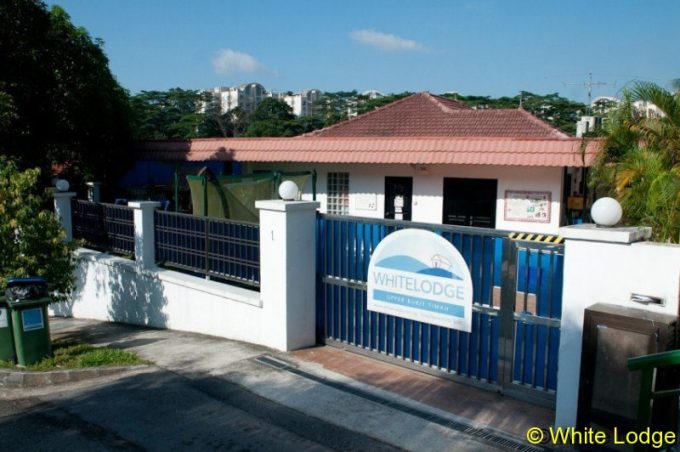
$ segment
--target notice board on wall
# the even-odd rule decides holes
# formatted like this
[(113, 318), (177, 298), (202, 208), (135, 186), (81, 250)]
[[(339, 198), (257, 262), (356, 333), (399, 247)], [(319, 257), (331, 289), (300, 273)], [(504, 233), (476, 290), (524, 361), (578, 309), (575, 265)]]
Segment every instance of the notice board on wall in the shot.
[(529, 191), (516, 191), (508, 190), (505, 192), (504, 213), (504, 221), (510, 221), (544, 223), (550, 223), (551, 192)]

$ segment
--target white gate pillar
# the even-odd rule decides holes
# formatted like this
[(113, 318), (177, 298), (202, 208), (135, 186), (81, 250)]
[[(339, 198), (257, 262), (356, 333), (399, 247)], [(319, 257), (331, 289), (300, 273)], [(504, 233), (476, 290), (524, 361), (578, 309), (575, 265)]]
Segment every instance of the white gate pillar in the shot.
[(156, 267), (155, 262), (155, 241), (154, 218), (154, 211), (162, 204), (154, 201), (137, 201), (135, 202), (129, 202), (128, 206), (134, 209), (135, 259), (138, 265), (144, 269), (152, 269)]
[(262, 308), (266, 311), (267, 329), (270, 336), (269, 345), (277, 349), (288, 351), (315, 345), (316, 339), (316, 220), (316, 211), (320, 204), (316, 202), (271, 200), (264, 200), (254, 203), (260, 211), (260, 289)]
[[(644, 241), (651, 236), (651, 229), (646, 227), (596, 227), (593, 223), (560, 228), (560, 235), (566, 239), (565, 251), (561, 328), (559, 350), (555, 425), (559, 427), (576, 427), (579, 387), (584, 313), (586, 308), (596, 303), (605, 303), (677, 315), (679, 306), (680, 246)], [(663, 306), (646, 306), (630, 301), (632, 293), (656, 296), (666, 301)]]
[(61, 192), (57, 191), (53, 193), (54, 201), (54, 205), (55, 213), (66, 235), (65, 240), (70, 242), (73, 238), (72, 221), (72, 208), (71, 201), (77, 194), (73, 192)]

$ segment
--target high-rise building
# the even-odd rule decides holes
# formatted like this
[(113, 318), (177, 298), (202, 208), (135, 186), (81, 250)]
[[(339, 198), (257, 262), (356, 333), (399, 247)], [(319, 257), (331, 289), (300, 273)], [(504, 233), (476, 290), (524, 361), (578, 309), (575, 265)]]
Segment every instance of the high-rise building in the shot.
[(313, 89), (302, 91), (298, 93), (286, 92), (267, 92), (263, 85), (255, 82), (233, 87), (218, 87), (202, 92), (208, 95), (209, 99), (202, 101), (198, 112), (204, 113), (209, 107), (211, 102), (218, 105), (222, 114), (233, 110), (238, 107), (242, 108), (246, 113), (252, 113), (265, 97), (272, 97), (283, 101), (289, 105), (296, 116), (307, 116), (313, 113), (314, 104), (319, 101), (322, 95), (321, 91), (317, 89)]
[[(222, 114), (239, 107), (248, 113), (252, 113), (260, 102), (265, 98), (267, 94), (263, 85), (255, 82), (233, 87), (217, 87), (203, 92), (212, 95), (212, 101), (218, 104)], [(199, 110), (204, 113), (208, 106), (209, 101), (203, 101)]]
[(294, 115), (299, 116), (307, 116), (312, 115), (314, 106), (320, 99), (322, 95), (321, 91), (317, 89), (312, 89), (308, 90), (305, 90), (298, 93), (277, 93), (273, 92), (269, 94), (269, 96), (283, 101), (291, 107)]

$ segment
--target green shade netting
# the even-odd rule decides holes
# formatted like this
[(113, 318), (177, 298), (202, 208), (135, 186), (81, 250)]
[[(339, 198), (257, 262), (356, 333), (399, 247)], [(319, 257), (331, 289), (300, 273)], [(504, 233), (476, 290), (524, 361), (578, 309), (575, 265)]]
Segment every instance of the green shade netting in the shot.
[(293, 173), (289, 175), (282, 173), (258, 173), (249, 175), (233, 176), (218, 176), (216, 182), (210, 180), (204, 176), (187, 176), (187, 180), (191, 193), (193, 215), (204, 216), (204, 198), (207, 198), (208, 209), (207, 213), (209, 217), (226, 218), (241, 221), (257, 222), (259, 218), (259, 212), (255, 207), (255, 202), (261, 200), (278, 199), (278, 183), (287, 180), (293, 181), (302, 192), (311, 174)]
[[(306, 184), (310, 177), (310, 174), (299, 175), (295, 175), (287, 176), (284, 172), (280, 180), (283, 181), (289, 180), (295, 183), (300, 191), (303, 192)], [(278, 193), (275, 193), (275, 198), (278, 198)], [(278, 191), (278, 186), (277, 189)]]
[(223, 193), (218, 184), (209, 180), (205, 177), (188, 175), (187, 180), (191, 192), (192, 206), (192, 211), (193, 215), (202, 216), (205, 214), (204, 205), (204, 198), (207, 198), (207, 216), (219, 218), (229, 218), (229, 210)]
[(273, 199), (273, 190), (275, 183), (275, 177), (271, 175), (266, 175), (261, 178), (256, 178), (249, 180), (234, 181), (233, 179), (220, 179), (220, 185), (227, 201), (229, 208), (230, 219), (242, 221), (248, 221), (257, 222), (259, 219), (259, 212), (255, 207), (255, 201), (262, 200)]

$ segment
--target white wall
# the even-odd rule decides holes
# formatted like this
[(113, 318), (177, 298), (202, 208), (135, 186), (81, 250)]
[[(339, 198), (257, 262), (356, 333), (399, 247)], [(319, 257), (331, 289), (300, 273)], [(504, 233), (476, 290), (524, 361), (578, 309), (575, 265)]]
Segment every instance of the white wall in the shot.
[(76, 252), (79, 261), (76, 272), (76, 288), (69, 301), (52, 305), (54, 315), (119, 322), (207, 334), (264, 345), (277, 348), (277, 344), (269, 340), (275, 322), (257, 292), (188, 275), (166, 269), (143, 270), (133, 261), (86, 249), (80, 249)]
[[(680, 246), (647, 242), (640, 242), (629, 244), (567, 239), (565, 247), (563, 305), (561, 335), (559, 351), (556, 426), (575, 426), (576, 422), (580, 369), (584, 309), (596, 303), (610, 303), (632, 308), (649, 310), (675, 315), (679, 314), (680, 268)], [(643, 305), (629, 301), (632, 293), (656, 296), (666, 300), (666, 306)]]
[[(316, 305), (315, 252), (316, 211), (320, 205), (315, 202), (270, 200), (256, 202), (260, 211), (260, 292), (245, 289), (156, 267), (155, 258), (154, 210), (160, 203), (149, 201), (129, 203), (134, 210), (135, 262), (86, 249), (77, 250), (76, 289), (66, 301), (52, 307), (52, 314), (119, 322), (207, 334), (263, 345), (285, 351), (312, 346), (316, 343), (315, 320)], [(71, 205), (66, 194), (55, 194), (55, 207), (67, 237), (71, 236)]]
[[(407, 165), (326, 164), (276, 163), (250, 163), (245, 165), (246, 172), (257, 170), (268, 170), (299, 171), (316, 169), (318, 174), (317, 187), (317, 199), (321, 204), (321, 211), (326, 213), (326, 176), (328, 172), (350, 172), (350, 215), (374, 218), (384, 218), (384, 177), (389, 176), (413, 177), (412, 221), (441, 224), (442, 220), (443, 202), (443, 177), (498, 179), (496, 221), (496, 228), (515, 231), (556, 234), (560, 225), (563, 173), (563, 168), (469, 165), (429, 165), (423, 170)], [(540, 223), (504, 221), (504, 198), (506, 190), (550, 191), (551, 195), (551, 223)], [(376, 210), (367, 210), (358, 208), (357, 199), (365, 194), (376, 194)], [(311, 200), (311, 179), (303, 191), (303, 199)]]

